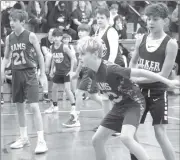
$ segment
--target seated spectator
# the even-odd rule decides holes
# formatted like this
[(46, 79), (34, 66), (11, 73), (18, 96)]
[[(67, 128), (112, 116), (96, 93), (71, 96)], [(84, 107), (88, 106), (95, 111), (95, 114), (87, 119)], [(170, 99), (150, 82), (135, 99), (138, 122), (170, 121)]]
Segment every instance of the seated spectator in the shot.
[(83, 24), (87, 24), (91, 26), (93, 22), (92, 13), (92, 9), (91, 11), (89, 7), (88, 10), (86, 4), (88, 2), (83, 1), (79, 1), (78, 4), (77, 9), (74, 10), (72, 14), (72, 18), (73, 22), (72, 24), (72, 28), (77, 31), (77, 29), (79, 25), (85, 23)]
[(24, 2), (20, 1), (18, 1), (14, 4), (13, 8), (15, 9), (19, 9), (26, 10)]
[(112, 4), (110, 8), (110, 16), (109, 23), (112, 27), (114, 24), (114, 19), (118, 14), (118, 5), (116, 4)]
[(96, 12), (98, 8), (105, 8), (109, 9), (108, 5), (107, 5), (106, 1), (93, 1), (91, 2), (92, 6), (92, 13), (94, 18), (96, 16)]
[(64, 9), (66, 8), (64, 1), (59, 1), (58, 5), (56, 6), (55, 7), (51, 12), (48, 18), (48, 24), (50, 28), (59, 28), (63, 30), (65, 34), (66, 33), (69, 34), (72, 38), (73, 40), (77, 38), (77, 34), (76, 31), (71, 28), (70, 29), (71, 22), (71, 18), (68, 10)]
[(127, 30), (126, 23), (124, 19), (121, 15), (117, 15), (114, 19), (114, 23), (113, 27), (115, 28), (118, 33), (119, 39), (127, 39), (127, 35), (126, 30)]
[(46, 17), (45, 6), (43, 1), (29, 1), (27, 8), (28, 15), (29, 29), (30, 30), (36, 33), (42, 32), (42, 26), (47, 23)]

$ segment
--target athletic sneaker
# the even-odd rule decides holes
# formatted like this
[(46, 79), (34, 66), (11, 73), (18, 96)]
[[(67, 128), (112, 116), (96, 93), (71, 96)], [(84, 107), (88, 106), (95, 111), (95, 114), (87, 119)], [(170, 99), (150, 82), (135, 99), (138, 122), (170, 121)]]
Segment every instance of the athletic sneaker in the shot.
[(48, 114), (53, 113), (58, 111), (58, 106), (53, 106), (52, 104), (50, 108), (49, 106), (49, 108), (45, 110), (45, 114), (46, 113)]
[(111, 135), (116, 137), (121, 135), (121, 133), (117, 132), (116, 132)]
[(36, 154), (44, 153), (48, 151), (48, 149), (45, 141), (38, 141), (37, 144), (35, 151)]
[(4, 100), (2, 96), (1, 99), (1, 104), (4, 104)]
[(70, 128), (76, 127), (80, 127), (80, 123), (77, 117), (76, 119), (75, 117), (72, 113), (70, 116), (70, 118), (67, 122), (62, 124), (64, 126)]
[(43, 102), (47, 103), (51, 101), (50, 100), (48, 97), (48, 94), (43, 94)]
[(19, 137), (17, 141), (10, 145), (11, 150), (12, 149), (16, 149), (23, 148), (25, 146), (30, 146), (30, 142), (29, 142), (28, 138), (23, 138)]

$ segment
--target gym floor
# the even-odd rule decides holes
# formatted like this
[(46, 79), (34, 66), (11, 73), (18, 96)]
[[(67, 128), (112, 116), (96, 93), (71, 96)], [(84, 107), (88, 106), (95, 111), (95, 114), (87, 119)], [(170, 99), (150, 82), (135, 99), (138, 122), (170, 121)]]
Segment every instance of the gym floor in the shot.
[[(40, 101), (40, 108), (42, 113), (43, 119), (44, 124), (45, 136), (49, 150), (47, 153), (39, 155), (35, 155), (34, 152), (36, 145), (37, 136), (35, 127), (31, 112), (28, 108), (28, 106), (26, 107), (27, 111), (27, 116), (28, 132), (31, 144), (31, 146), (20, 149), (12, 150), (8, 146), (18, 138), (19, 134), (19, 128), (18, 124), (16, 107), (12, 104), (5, 103), (1, 110), (1, 156), (3, 160), (69, 160), (95, 160), (95, 154), (92, 146), (91, 139), (94, 133), (93, 130), (99, 124), (102, 119), (102, 111), (101, 107), (96, 104), (92, 101), (89, 101), (82, 109), (80, 117), (81, 127), (75, 128), (65, 128), (61, 125), (69, 118), (70, 105), (68, 101), (66, 102), (59, 101), (59, 112), (52, 114), (44, 114), (44, 110), (48, 108), (50, 104), (45, 104)], [(180, 149), (179, 145), (180, 139), (180, 116), (179, 101), (180, 103), (179, 95), (174, 96), (169, 96), (169, 124), (167, 129), (167, 133), (173, 145), (176, 152), (177, 160), (180, 160)], [(149, 114), (144, 125), (140, 125), (138, 132), (138, 138), (140, 142), (147, 151), (149, 155), (152, 160), (165, 160), (165, 159), (157, 142), (154, 135), (154, 131), (152, 125), (152, 120)], [(106, 145), (106, 151), (108, 156), (107, 160), (130, 160), (129, 153), (126, 147), (121, 142), (119, 137), (111, 137)]]

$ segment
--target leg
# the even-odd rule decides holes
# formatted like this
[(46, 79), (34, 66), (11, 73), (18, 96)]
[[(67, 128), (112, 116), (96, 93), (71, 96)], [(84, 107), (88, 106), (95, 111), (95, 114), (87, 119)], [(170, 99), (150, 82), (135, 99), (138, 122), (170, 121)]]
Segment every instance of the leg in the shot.
[(167, 125), (165, 124), (160, 124), (158, 125), (154, 125), (155, 135), (156, 138), (158, 142), (161, 147), (163, 154), (166, 160), (175, 160), (176, 158), (174, 149), (167, 135), (166, 131)]
[(108, 139), (115, 131), (112, 130), (104, 127), (103, 126), (99, 126), (98, 130), (97, 130), (92, 139), (92, 143), (95, 151), (96, 156), (96, 160), (107, 160), (105, 148), (105, 144)]
[(1, 104), (4, 104), (3, 91), (3, 84), (2, 82), (1, 91)]
[[(137, 158), (139, 160), (149, 160), (149, 158), (146, 152), (142, 146), (134, 139), (135, 133), (137, 129), (138, 123), (139, 125), (140, 113), (140, 107), (136, 105), (137, 106), (132, 106), (134, 107), (127, 110), (129, 111), (126, 112), (122, 128), (121, 133), (121, 139), (122, 141), (130, 151), (130, 153), (134, 154), (135, 155), (134, 157), (132, 156), (131, 158)], [(128, 107), (127, 105), (126, 107)]]
[(72, 106), (75, 106), (75, 99), (73, 94), (71, 90), (70, 82), (66, 82), (64, 83), (65, 89), (65, 91), (70, 101)]

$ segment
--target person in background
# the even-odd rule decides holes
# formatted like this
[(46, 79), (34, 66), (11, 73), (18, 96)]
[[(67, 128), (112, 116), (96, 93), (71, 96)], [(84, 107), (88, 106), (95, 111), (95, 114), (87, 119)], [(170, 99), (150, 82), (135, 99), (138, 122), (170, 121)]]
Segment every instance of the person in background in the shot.
[(71, 21), (71, 17), (69, 12), (66, 8), (66, 4), (65, 1), (59, 1), (58, 3), (51, 12), (48, 17), (48, 24), (50, 28), (60, 28), (65, 33), (69, 34), (72, 38), (74, 41), (77, 37), (77, 35), (76, 31), (71, 28), (70, 29)]
[(112, 4), (110, 8), (110, 12), (109, 25), (113, 26), (114, 24), (114, 19), (118, 14), (118, 4)]
[(119, 39), (127, 39), (127, 31), (126, 33), (127, 28), (126, 23), (124, 19), (121, 15), (117, 15), (114, 19), (114, 25), (113, 26), (117, 32), (119, 37)]

